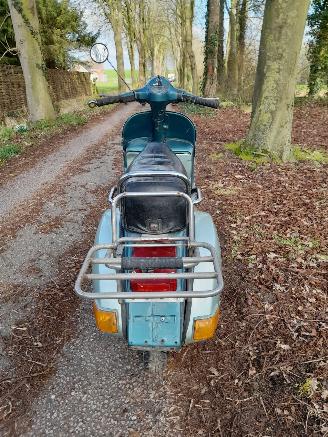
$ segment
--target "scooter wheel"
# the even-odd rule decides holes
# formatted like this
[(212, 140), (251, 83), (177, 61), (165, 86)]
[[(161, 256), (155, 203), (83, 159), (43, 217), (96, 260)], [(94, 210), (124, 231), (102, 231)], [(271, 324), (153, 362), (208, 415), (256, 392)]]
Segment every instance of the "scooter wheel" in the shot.
[(148, 368), (151, 373), (161, 374), (165, 369), (167, 364), (167, 354), (166, 352), (158, 351), (151, 351), (149, 352), (148, 363)]

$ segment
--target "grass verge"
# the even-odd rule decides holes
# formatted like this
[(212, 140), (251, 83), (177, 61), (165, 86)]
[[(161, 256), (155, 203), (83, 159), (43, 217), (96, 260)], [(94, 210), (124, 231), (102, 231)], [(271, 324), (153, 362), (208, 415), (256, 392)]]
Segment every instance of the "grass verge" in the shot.
[(85, 110), (61, 114), (55, 120), (42, 120), (32, 123), (28, 123), (23, 125), (19, 125), (12, 128), (0, 126), (0, 166), (13, 157), (21, 154), (29, 147), (38, 145), (42, 139), (61, 132), (69, 127), (81, 126), (87, 123), (91, 118), (100, 113), (112, 111), (114, 105), (110, 105), (112, 106), (92, 109), (87, 108)]

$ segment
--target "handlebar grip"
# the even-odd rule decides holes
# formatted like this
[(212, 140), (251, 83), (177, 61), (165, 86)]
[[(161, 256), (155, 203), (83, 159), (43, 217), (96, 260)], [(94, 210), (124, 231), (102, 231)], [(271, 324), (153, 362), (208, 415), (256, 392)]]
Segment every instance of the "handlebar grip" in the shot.
[(206, 98), (193, 95), (183, 94), (182, 93), (181, 100), (183, 102), (187, 102), (191, 103), (216, 109), (220, 107), (220, 102), (218, 98)]
[(135, 101), (135, 94), (134, 91), (126, 93), (117, 95), (107, 96), (97, 99), (91, 100), (88, 103), (89, 107), (94, 108), (92, 107), (98, 106), (98, 107), (111, 104), (118, 103), (126, 103)]

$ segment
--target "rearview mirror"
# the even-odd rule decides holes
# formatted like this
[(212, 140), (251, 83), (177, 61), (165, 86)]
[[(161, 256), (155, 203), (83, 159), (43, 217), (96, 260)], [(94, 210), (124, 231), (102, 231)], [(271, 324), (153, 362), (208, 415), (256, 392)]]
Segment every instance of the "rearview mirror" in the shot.
[(91, 47), (90, 52), (90, 56), (93, 61), (100, 64), (106, 62), (104, 61), (108, 60), (109, 53), (108, 49), (106, 45), (102, 43), (96, 43)]

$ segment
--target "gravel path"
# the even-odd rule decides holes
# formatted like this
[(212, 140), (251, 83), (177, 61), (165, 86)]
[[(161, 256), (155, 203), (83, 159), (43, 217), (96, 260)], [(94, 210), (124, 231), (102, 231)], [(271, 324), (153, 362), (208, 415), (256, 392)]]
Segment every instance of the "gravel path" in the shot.
[[(70, 267), (78, 269), (87, 246), (92, 243), (97, 221), (106, 204), (106, 193), (115, 180), (120, 167), (116, 157), (120, 152), (120, 129), (127, 116), (140, 107), (133, 104), (126, 107), (121, 107), (103, 118), (99, 124), (84, 127), (74, 138), (31, 168), (17, 176), (0, 189), (0, 210), (4, 225), (12, 224), (13, 232), (0, 228), (1, 243), (0, 262), (0, 382), (8, 378), (8, 385), (0, 386), (0, 430), (0, 435), (48, 436), (108, 436), (166, 435), (176, 421), (169, 394), (161, 378), (153, 378), (146, 372), (142, 357), (137, 352), (128, 350), (124, 342), (100, 334), (95, 327), (90, 304), (72, 298), (73, 293), (71, 281), (76, 274)], [(61, 322), (47, 325), (46, 315), (53, 319), (61, 303), (60, 298), (71, 303), (69, 312), (63, 302)], [(42, 373), (47, 364), (54, 368), (48, 377), (24, 379), (26, 373), (35, 374)], [(52, 343), (60, 342), (60, 346), (39, 351), (50, 338)], [(24, 339), (24, 332), (32, 337), (32, 347), (28, 339)], [(177, 424), (174, 435), (179, 435)]]
[(53, 183), (60, 175), (63, 170), (69, 163), (83, 154), (87, 149), (103, 140), (103, 139), (115, 125), (121, 121), (128, 112), (138, 107), (137, 104), (131, 104), (128, 109), (124, 106), (119, 108), (103, 120), (92, 127), (83, 129), (80, 134), (51, 154), (31, 169), (16, 177), (4, 186), (0, 188), (0, 216), (5, 215), (18, 204), (35, 194), (45, 184)]
[(129, 350), (123, 341), (99, 333), (95, 328), (90, 304), (86, 303), (81, 305), (76, 314), (78, 321), (78, 336), (64, 347), (56, 374), (32, 408), (32, 422), (27, 431), (22, 432), (23, 437), (48, 436), (146, 436), (161, 436), (168, 433), (170, 420), (166, 413), (170, 407), (166, 390), (162, 378), (156, 378), (145, 369), (141, 358), (136, 351)]

